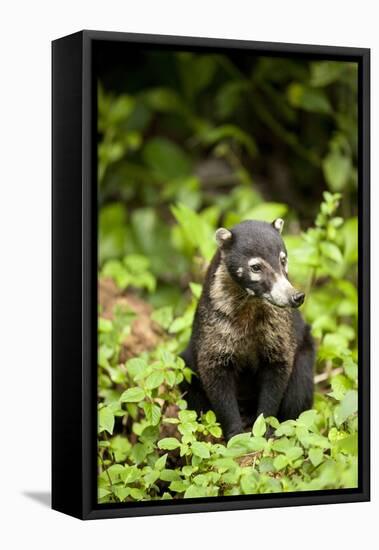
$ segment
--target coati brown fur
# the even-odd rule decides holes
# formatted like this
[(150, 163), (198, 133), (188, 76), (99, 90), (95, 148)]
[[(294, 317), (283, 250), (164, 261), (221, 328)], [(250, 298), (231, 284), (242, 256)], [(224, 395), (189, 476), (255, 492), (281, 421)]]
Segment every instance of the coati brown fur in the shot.
[(222, 427), (225, 438), (229, 439), (251, 425), (259, 414), (277, 417), (281, 420), (296, 418), (303, 411), (311, 407), (313, 399), (313, 378), (314, 346), (309, 328), (296, 308), (303, 303), (304, 295), (292, 287), (288, 280), (287, 269), (287, 252), (280, 234), (283, 224), (282, 220), (275, 220), (272, 224), (254, 221), (246, 221), (234, 227), (231, 231), (222, 228), (215, 232), (219, 247), (208, 269), (193, 324), (191, 339), (187, 348), (182, 355), (186, 363), (196, 374), (191, 383), (185, 385), (187, 405), (200, 413), (213, 408)]

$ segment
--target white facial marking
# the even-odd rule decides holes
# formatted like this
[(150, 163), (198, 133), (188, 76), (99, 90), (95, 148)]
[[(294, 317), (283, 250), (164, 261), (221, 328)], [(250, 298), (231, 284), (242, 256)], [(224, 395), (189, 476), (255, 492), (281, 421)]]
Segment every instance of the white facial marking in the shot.
[(238, 277), (242, 277), (243, 273), (243, 268), (241, 267), (239, 267), (236, 272), (238, 276)]
[[(288, 272), (288, 259), (285, 252), (283, 251), (281, 251), (280, 254), (280, 262), (284, 269), (287, 274)], [(286, 261), (283, 261), (284, 260)]]
[(253, 296), (255, 295), (255, 292), (252, 290), (247, 288), (246, 290), (248, 294), (249, 294)]
[[(251, 258), (248, 260), (248, 264), (251, 268), (251, 266), (259, 264), (260, 265), (265, 262), (259, 257), (253, 257), (255, 258)], [(250, 270), (249, 275), (251, 281), (257, 281), (261, 280), (261, 278), (262, 274), (259, 272), (256, 273)]]
[(283, 227), (284, 223), (283, 219), (279, 218), (277, 218), (273, 223), (275, 229), (280, 233), (282, 232)]
[(262, 258), (258, 257), (253, 257), (248, 260), (248, 265), (250, 266), (255, 264), (260, 263), (262, 262)]
[(294, 290), (294, 289), (285, 276), (281, 275), (275, 277), (276, 279), (272, 287), (270, 292), (264, 295), (268, 300), (279, 306), (285, 306), (289, 305), (289, 301), (290, 297)]
[(257, 281), (261, 280), (261, 273), (257, 273), (251, 272), (250, 271), (249, 276), (251, 280), (252, 281)]

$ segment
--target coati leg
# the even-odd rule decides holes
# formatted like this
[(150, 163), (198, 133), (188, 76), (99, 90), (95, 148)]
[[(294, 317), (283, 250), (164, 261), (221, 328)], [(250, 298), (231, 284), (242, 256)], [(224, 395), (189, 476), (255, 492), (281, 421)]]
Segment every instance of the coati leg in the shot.
[(204, 362), (204, 369), (201, 364), (195, 364), (191, 351), (187, 348), (181, 355), (187, 366), (191, 368), (196, 374), (192, 379), (190, 384), (185, 382), (181, 383), (181, 388), (185, 393), (184, 398), (186, 399), (189, 409), (194, 409), (199, 414), (211, 409), (215, 412), (217, 419), (220, 423), (223, 431), (224, 438), (228, 440), (233, 436), (244, 431), (238, 404), (233, 369), (230, 368), (229, 361), (220, 361), (220, 357), (214, 358), (206, 354), (198, 359), (198, 363)]
[(313, 375), (314, 353), (313, 344), (310, 340), (307, 347), (303, 347), (298, 353), (295, 359), (294, 367), (291, 374), (278, 414), (278, 419), (282, 421), (290, 419), (297, 419), (301, 412), (311, 408), (313, 403), (314, 384), (313, 379)]
[(273, 416), (277, 416), (287, 387), (290, 375), (290, 371), (288, 367), (285, 363), (277, 363), (275, 364), (268, 364), (264, 366), (259, 374), (259, 380), (260, 390), (258, 398), (257, 416), (263, 413), (264, 417)]
[(201, 380), (212, 409), (221, 425), (224, 437), (227, 441), (235, 435), (243, 432), (243, 427), (238, 404), (233, 371), (228, 364), (216, 362), (212, 362), (211, 358), (208, 358), (206, 371), (200, 371)]
[(209, 400), (201, 384), (201, 382), (197, 374), (193, 375), (190, 383), (184, 380), (180, 385), (180, 387), (183, 392), (183, 398), (187, 401), (188, 409), (196, 411), (199, 416), (212, 408)]

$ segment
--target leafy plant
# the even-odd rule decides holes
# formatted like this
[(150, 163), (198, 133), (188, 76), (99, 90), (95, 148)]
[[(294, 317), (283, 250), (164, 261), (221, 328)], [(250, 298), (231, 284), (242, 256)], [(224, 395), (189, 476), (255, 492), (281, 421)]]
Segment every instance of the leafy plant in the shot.
[[(357, 485), (357, 453), (358, 443), (357, 404), (357, 382), (358, 374), (355, 327), (348, 319), (354, 317), (354, 307), (344, 307), (343, 316), (338, 307), (327, 308), (323, 318), (313, 319), (313, 331), (319, 342), (317, 369), (319, 379), (314, 408), (301, 414), (299, 418), (280, 423), (276, 418), (259, 416), (249, 432), (235, 436), (225, 445), (216, 416), (210, 409), (199, 419), (195, 411), (189, 410), (178, 386), (184, 379), (190, 384), (193, 374), (178, 354), (188, 341), (194, 311), (202, 287), (191, 282), (192, 296), (183, 315), (175, 317), (172, 307), (167, 306), (155, 310), (150, 317), (165, 330), (165, 336), (155, 350), (119, 363), (120, 343), (129, 332), (133, 317), (120, 317), (120, 311), (115, 312), (114, 320), (99, 320), (99, 445), (99, 502), (120, 502), (132, 500), (205, 497), (353, 487)], [(326, 193), (315, 223), (302, 237), (298, 262), (312, 269), (311, 284), (317, 291), (315, 300), (318, 304), (318, 293), (338, 289), (347, 269), (343, 251), (344, 242), (337, 238), (337, 231), (344, 221), (335, 215), (340, 196)], [(179, 224), (177, 230), (187, 231), (187, 222), (200, 225), (206, 233), (185, 233), (192, 247), (207, 260), (208, 250), (201, 246), (205, 235), (212, 231), (196, 213), (189, 217), (186, 207), (174, 208)], [(315, 306), (311, 303), (304, 312), (312, 318)], [(266, 440), (265, 433), (269, 426), (274, 434)]]
[[(98, 497), (100, 503), (237, 495), (355, 487), (357, 483), (358, 412), (357, 270), (358, 238), (356, 195), (357, 181), (357, 64), (348, 62), (312, 61), (240, 55), (238, 64), (231, 55), (163, 52), (136, 52), (132, 67), (127, 59), (115, 66), (111, 77), (105, 70), (98, 89), (99, 278), (114, 281), (113, 309), (100, 307), (98, 327)], [(216, 248), (213, 235), (218, 226), (231, 227), (245, 219), (272, 220), (277, 217), (286, 217), (285, 240), (289, 255), (290, 279), (308, 295), (302, 309), (318, 345), (315, 372), (316, 391), (313, 408), (293, 420), (281, 423), (276, 419), (259, 417), (247, 433), (236, 435), (226, 445), (214, 411), (208, 411), (200, 418), (189, 409), (178, 384), (194, 377), (179, 355), (187, 344), (205, 270)], [(145, 346), (129, 346), (148, 331), (140, 315), (129, 307), (126, 298), (139, 299), (159, 337)], [(273, 435), (264, 437), (268, 427)]]

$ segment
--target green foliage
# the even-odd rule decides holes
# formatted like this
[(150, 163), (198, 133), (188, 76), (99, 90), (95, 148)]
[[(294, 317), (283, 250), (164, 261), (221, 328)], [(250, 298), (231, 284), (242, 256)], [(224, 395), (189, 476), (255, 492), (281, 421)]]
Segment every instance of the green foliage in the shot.
[[(99, 440), (99, 502), (120, 502), (145, 499), (188, 498), (328, 489), (357, 486), (357, 380), (358, 376), (355, 323), (356, 295), (343, 288), (349, 264), (345, 257), (345, 241), (338, 236), (344, 220), (335, 216), (340, 196), (326, 193), (314, 226), (300, 237), (298, 264), (311, 269), (311, 282), (316, 298), (311, 298), (304, 315), (313, 320), (313, 331), (319, 342), (316, 379), (321, 376), (314, 408), (301, 414), (298, 419), (280, 423), (276, 418), (259, 416), (249, 432), (236, 435), (225, 445), (215, 414), (210, 410), (199, 419), (195, 411), (189, 411), (177, 385), (185, 379), (190, 382), (193, 374), (177, 354), (188, 341), (194, 310), (202, 288), (191, 282), (192, 295), (182, 315), (176, 317), (169, 306), (155, 310), (151, 317), (165, 329), (165, 337), (155, 349), (123, 363), (119, 361), (120, 343), (132, 321), (130, 313), (117, 311), (112, 321), (99, 317), (99, 413), (98, 418)], [(202, 246), (207, 218), (194, 214), (189, 220), (200, 229), (187, 234), (190, 245), (200, 253), (209, 254)], [(334, 307), (325, 308), (322, 318), (318, 316), (319, 294), (341, 288), (342, 295)], [(186, 207), (174, 208), (179, 230), (187, 231)], [(340, 311), (341, 298), (347, 302)], [(268, 427), (273, 436), (265, 437)]]
[[(307, 61), (241, 55), (239, 64), (225, 55), (163, 52), (141, 54), (140, 65), (154, 67), (158, 76), (145, 79), (142, 70), (120, 70), (118, 78), (127, 73), (129, 83), (113, 88), (113, 80), (104, 75), (98, 89), (99, 277), (112, 279), (120, 290), (150, 303), (152, 320), (161, 330), (158, 344), (126, 359), (121, 350), (138, 315), (123, 303), (115, 306), (111, 317), (99, 310), (98, 393), (98, 492), (99, 503), (268, 493), (357, 487), (358, 438), (357, 399), (357, 261), (358, 239), (356, 211), (357, 161), (357, 65), (349, 62)], [(218, 226), (230, 227), (246, 219), (270, 220), (286, 217), (285, 235), (291, 280), (308, 294), (302, 311), (317, 342), (316, 390), (313, 408), (295, 419), (281, 423), (275, 418), (258, 418), (248, 433), (236, 435), (226, 445), (214, 411), (208, 411), (200, 418), (189, 409), (178, 385), (194, 375), (179, 356), (188, 342), (205, 270), (216, 248), (214, 233)]]

